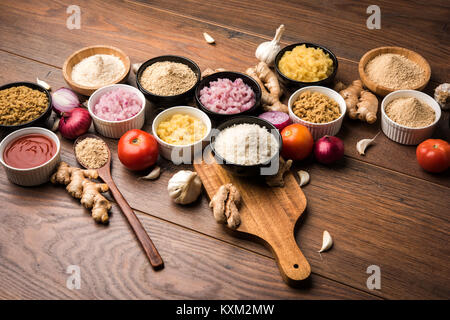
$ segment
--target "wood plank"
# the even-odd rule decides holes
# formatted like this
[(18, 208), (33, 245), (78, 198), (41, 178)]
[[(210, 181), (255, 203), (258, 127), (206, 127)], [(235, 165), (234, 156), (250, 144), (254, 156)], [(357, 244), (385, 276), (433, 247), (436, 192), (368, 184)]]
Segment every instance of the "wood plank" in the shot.
[[(153, 270), (124, 217), (118, 210), (117, 204), (113, 204), (111, 224), (106, 226), (96, 224), (77, 200), (70, 198), (63, 187), (47, 184), (38, 188), (24, 188), (11, 185), (1, 171), (0, 176), (0, 198), (3, 204), (0, 210), (0, 299), (226, 299), (377, 299), (374, 296), (316, 275), (300, 289), (289, 288), (280, 279), (277, 268), (273, 260), (154, 218), (138, 213), (140, 219), (164, 258), (166, 267), (158, 272)], [(69, 275), (65, 272), (70, 265), (80, 266), (81, 286), (79, 290), (70, 290), (65, 286)]]
[(283, 0), (269, 3), (263, 0), (249, 1), (234, 0), (228, 1), (213, 0), (205, 2), (200, 0), (189, 0), (181, 2), (174, 0), (128, 0), (159, 10), (164, 10), (180, 15), (232, 28), (238, 31), (261, 35), (268, 39), (272, 38), (278, 25), (285, 24), (284, 43), (307, 42), (317, 43), (328, 47), (337, 55), (358, 62), (363, 54), (373, 48), (383, 46), (401, 46), (418, 52), (430, 62), (433, 73), (432, 78), (439, 82), (447, 82), (450, 69), (448, 64), (450, 39), (448, 27), (448, 18), (450, 14), (450, 6), (448, 1), (429, 1), (425, 3), (406, 1), (376, 1), (381, 10), (381, 30), (369, 30), (366, 25), (366, 21), (369, 16), (366, 12), (367, 6), (374, 5), (373, 1), (349, 1), (295, 1)]
[[(442, 246), (449, 241), (448, 209), (450, 205), (447, 188), (413, 178), (347, 158), (335, 167), (327, 167), (308, 163), (298, 164), (310, 171), (312, 179), (310, 184), (303, 188), (308, 200), (308, 208), (297, 239), (314, 272), (364, 290), (367, 276), (364, 271), (371, 264), (382, 264), (383, 286), (381, 291), (376, 293), (388, 298), (446, 298), (450, 287), (448, 266), (449, 250)], [(230, 236), (223, 227), (215, 222), (209, 209), (206, 197), (189, 206), (174, 205), (167, 195), (166, 187), (169, 179), (180, 168), (160, 159), (162, 174), (158, 181), (138, 181), (137, 177), (143, 174), (128, 171), (120, 163), (116, 155), (117, 141), (106, 139), (113, 155), (112, 173), (117, 184), (132, 207), (163, 219), (249, 250), (270, 256), (264, 248), (253, 243)], [(1, 60), (14, 67), (5, 72), (0, 69), (0, 80), (7, 82), (24, 73), (46, 75), (48, 67), (16, 56), (0, 53)], [(320, 248), (321, 236), (324, 229), (328, 230), (335, 239), (335, 247), (328, 253), (322, 255), (323, 261), (316, 251)], [(71, 164), (76, 165), (70, 142), (62, 138), (63, 150), (62, 158)], [(52, 72), (46, 80), (52, 85), (58, 87), (63, 79), (51, 68)], [(18, 188), (5, 182), (4, 193), (16, 194)], [(69, 208), (78, 206), (66, 195), (62, 194)], [(47, 192), (42, 194), (49, 208), (53, 199)], [(425, 267), (434, 272), (423, 272)], [(189, 165), (181, 168), (192, 169)], [(112, 218), (113, 224), (117, 215)], [(409, 283), (414, 279), (414, 284)]]
[[(142, 61), (155, 56), (168, 53), (185, 55), (197, 62), (202, 69), (209, 67), (224, 67), (228, 69), (242, 71), (256, 62), (251, 48), (261, 42), (261, 38), (201, 22), (191, 20), (130, 3), (113, 2), (106, 7), (99, 1), (80, 1), (83, 25), (81, 30), (69, 30), (64, 26), (67, 16), (65, 9), (69, 2), (43, 2), (21, 1), (0, 5), (0, 49), (10, 51), (43, 62), (60, 67), (66, 57), (76, 50), (84, 46), (96, 44), (108, 44), (120, 47), (131, 57), (132, 63)], [(411, 146), (403, 146), (389, 140), (384, 135), (380, 135), (376, 144), (365, 157), (358, 155), (355, 148), (357, 140), (374, 136), (380, 129), (379, 121), (372, 125), (346, 119), (339, 136), (343, 138), (346, 146), (346, 155), (380, 166), (450, 187), (450, 173), (436, 175), (424, 172), (417, 163), (415, 157), (415, 148)], [(348, 82), (358, 77), (356, 64), (345, 59), (340, 59), (338, 78)], [(435, 136), (450, 140), (450, 130), (449, 126), (450, 112), (445, 112)], [(206, 44), (201, 33), (206, 30), (213, 34), (217, 42), (215, 46)], [(48, 46), (48, 39), (53, 39), (54, 46)], [(435, 84), (430, 82), (428, 92), (434, 88)], [(122, 16), (129, 17), (123, 22)], [(134, 83), (133, 76), (129, 79)], [(9, 65), (1, 68), (11, 68)], [(9, 37), (13, 34), (18, 36)]]

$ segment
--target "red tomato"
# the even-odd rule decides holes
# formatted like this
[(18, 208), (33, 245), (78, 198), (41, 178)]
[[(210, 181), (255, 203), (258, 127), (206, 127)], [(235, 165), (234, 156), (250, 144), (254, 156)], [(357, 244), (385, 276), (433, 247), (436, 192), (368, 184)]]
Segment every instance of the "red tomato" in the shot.
[(442, 172), (446, 170), (450, 167), (450, 144), (444, 140), (438, 139), (428, 139), (417, 146), (416, 152), (417, 160), (421, 167), (425, 170), (431, 172), (437, 173)]
[(314, 141), (312, 136), (307, 127), (300, 124), (292, 124), (287, 126), (281, 131), (282, 141), (283, 142), (282, 155), (285, 159), (301, 160), (307, 157), (311, 152), (313, 148)]
[(158, 157), (158, 145), (156, 139), (150, 134), (144, 131), (136, 129), (134, 129), (125, 133), (120, 139), (118, 145), (118, 156), (122, 164), (130, 170), (143, 170), (155, 164)]

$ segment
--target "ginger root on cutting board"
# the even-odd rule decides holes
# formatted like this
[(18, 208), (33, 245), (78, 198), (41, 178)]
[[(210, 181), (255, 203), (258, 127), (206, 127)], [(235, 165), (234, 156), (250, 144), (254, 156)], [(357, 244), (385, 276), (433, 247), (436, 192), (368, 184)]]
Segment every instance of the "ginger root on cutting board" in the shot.
[(284, 174), (288, 171), (290, 170), (293, 161), (289, 159), (289, 160), (285, 161), (281, 156), (279, 159), (279, 169), (277, 174), (273, 176), (270, 176), (266, 177), (266, 184), (271, 187), (284, 187), (285, 184), (284, 179)]
[(69, 166), (67, 163), (62, 161), (59, 165), (57, 171), (52, 175), (50, 180), (53, 184), (57, 184), (57, 183), (66, 185), (66, 189), (71, 196), (80, 200), (81, 204), (88, 209), (92, 208), (91, 212), (93, 219), (97, 222), (106, 224), (109, 220), (108, 212), (111, 208), (111, 204), (101, 193), (109, 190), (108, 185), (104, 183), (97, 183), (90, 180), (99, 178), (97, 170), (91, 169), (85, 170), (78, 168)]
[(222, 223), (227, 223), (228, 227), (235, 229), (240, 225), (241, 221), (239, 212), (238, 207), (241, 201), (241, 196), (237, 188), (231, 184), (227, 184), (221, 186), (211, 200), (209, 205), (213, 210), (213, 214), (217, 222)]
[(279, 100), (283, 93), (283, 92), (279, 83), (276, 75), (265, 62), (260, 62), (255, 67), (249, 68), (244, 72), (252, 77), (256, 81), (257, 81), (261, 88), (261, 100), (264, 111), (279, 111), (283, 112), (288, 113), (288, 107)]
[(378, 108), (378, 100), (376, 96), (372, 93), (368, 91), (363, 89), (363, 86), (361, 80), (354, 80), (350, 86), (346, 87), (342, 82), (338, 82), (335, 86), (335, 90), (339, 92), (339, 94), (345, 99), (348, 114), (351, 119), (358, 119), (366, 122), (370, 124), (374, 123), (377, 119), (376, 115)]

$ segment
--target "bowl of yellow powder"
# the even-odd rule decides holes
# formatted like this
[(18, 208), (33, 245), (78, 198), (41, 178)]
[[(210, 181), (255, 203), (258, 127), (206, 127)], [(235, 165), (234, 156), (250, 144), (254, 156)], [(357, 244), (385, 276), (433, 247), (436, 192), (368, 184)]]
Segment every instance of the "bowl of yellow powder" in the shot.
[(338, 61), (335, 55), (328, 49), (320, 45), (309, 43), (296, 43), (285, 47), (278, 53), (275, 59), (275, 69), (280, 80), (284, 85), (290, 88), (295, 89), (301, 88), (307, 86), (323, 86), (330, 85), (333, 81), (338, 69)]
[(204, 147), (208, 144), (212, 126), (209, 117), (202, 111), (196, 108), (187, 106), (177, 106), (166, 109), (156, 116), (152, 125), (152, 132), (158, 143), (161, 156), (177, 165), (182, 163), (191, 164), (193, 159), (196, 154), (201, 154)]
[(153, 58), (143, 63), (136, 74), (136, 82), (139, 89), (145, 96), (150, 101), (158, 107), (168, 107), (186, 104), (192, 100), (195, 89), (200, 80), (201, 72), (197, 64), (188, 58), (172, 55), (166, 55)]
[(441, 116), (441, 110), (437, 102), (430, 96), (422, 92), (414, 90), (398, 90), (387, 95), (383, 100), (381, 104), (381, 128), (387, 137), (392, 140), (401, 144), (412, 145), (416, 145), (425, 140), (431, 137)]

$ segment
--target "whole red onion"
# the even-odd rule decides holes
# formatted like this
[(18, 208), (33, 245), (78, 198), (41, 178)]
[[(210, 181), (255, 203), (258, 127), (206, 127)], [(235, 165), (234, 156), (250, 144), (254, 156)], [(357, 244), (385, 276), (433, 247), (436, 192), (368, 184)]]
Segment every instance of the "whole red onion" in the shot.
[(87, 132), (90, 127), (92, 119), (89, 113), (86, 109), (82, 108), (75, 108), (70, 111), (62, 113), (62, 116), (59, 123), (59, 130), (62, 136), (68, 139), (75, 139), (80, 136)]
[(314, 154), (316, 159), (321, 163), (326, 164), (330, 164), (342, 158), (344, 154), (344, 145), (342, 140), (336, 137), (332, 136), (325, 136), (317, 140), (314, 146)]

